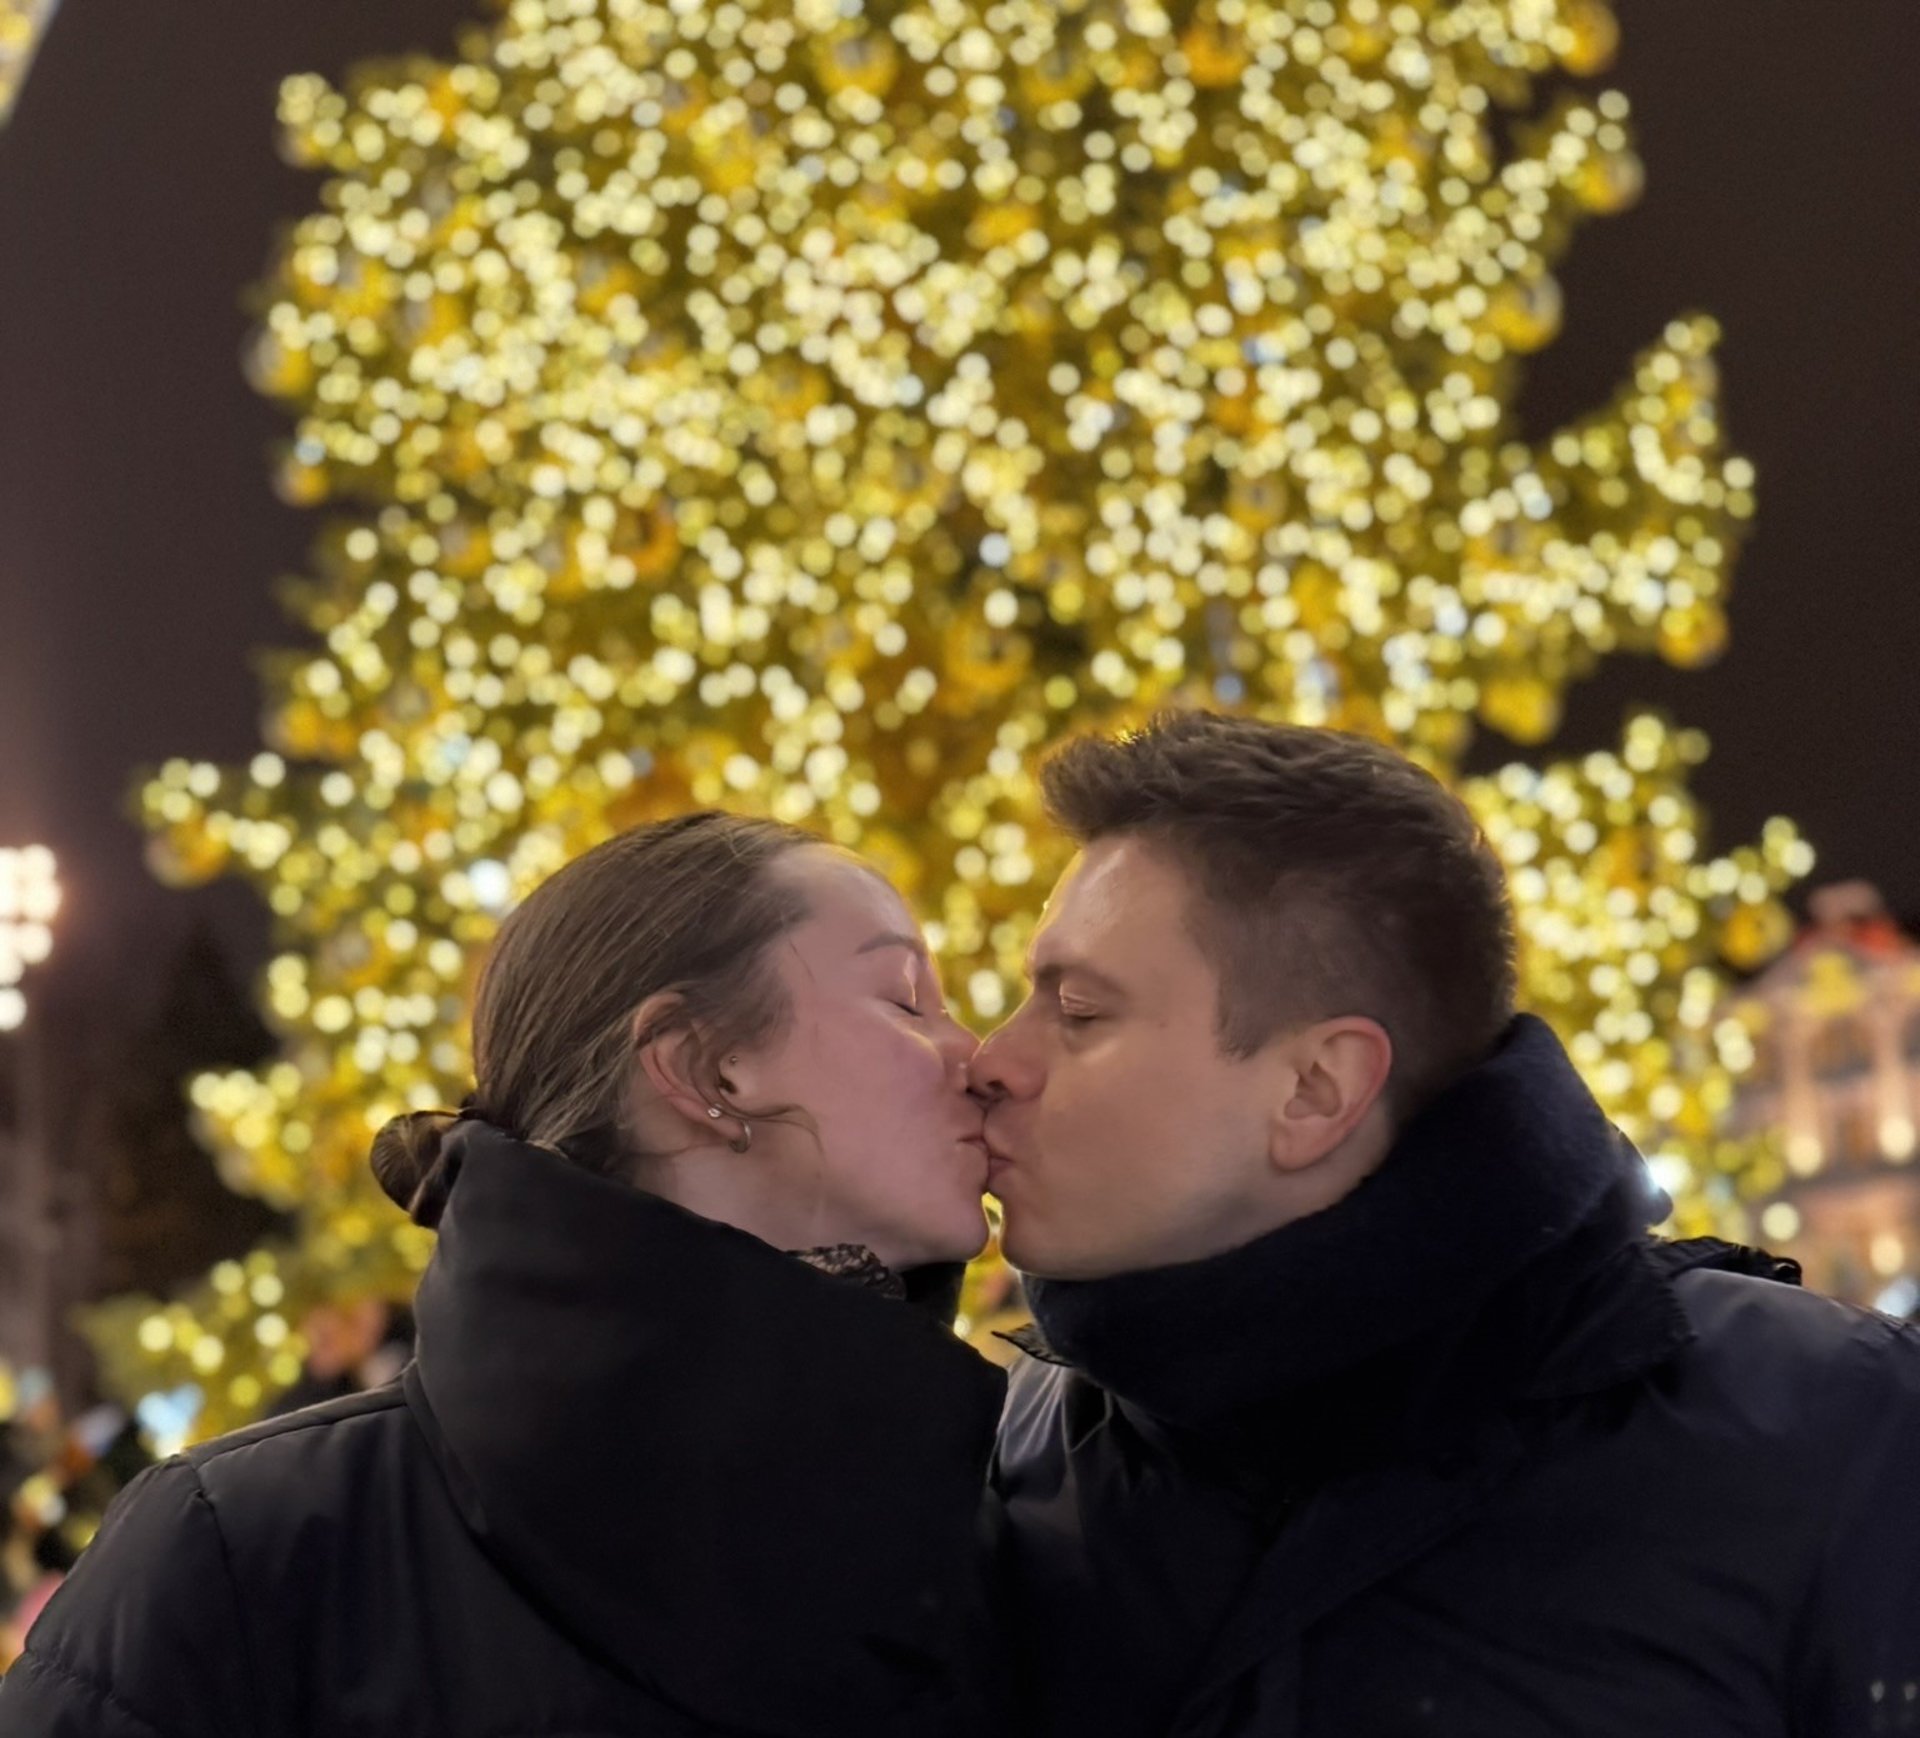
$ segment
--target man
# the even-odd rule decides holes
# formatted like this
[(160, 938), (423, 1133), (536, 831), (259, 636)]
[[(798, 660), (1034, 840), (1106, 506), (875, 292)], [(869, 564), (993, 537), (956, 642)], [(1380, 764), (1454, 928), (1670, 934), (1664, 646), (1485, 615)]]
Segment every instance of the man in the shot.
[(1025, 1274), (1035, 1322), (1012, 1382), (995, 1475), (1007, 1518), (1008, 1604), (1037, 1733), (1148, 1738), (1600, 1738), (1712, 1738), (1920, 1731), (1920, 1347), (1914, 1330), (1798, 1291), (1792, 1266), (1722, 1242), (1660, 1243), (1645, 1231), (1666, 1206), (1544, 1025), (1513, 1013), (1512, 923), (1501, 870), (1463, 806), (1389, 750), (1337, 734), (1187, 713), (1119, 742), (1075, 741), (1042, 774), (1050, 814), (1082, 845), (1035, 937), (1031, 997), (976, 1058), (1009, 1260)]

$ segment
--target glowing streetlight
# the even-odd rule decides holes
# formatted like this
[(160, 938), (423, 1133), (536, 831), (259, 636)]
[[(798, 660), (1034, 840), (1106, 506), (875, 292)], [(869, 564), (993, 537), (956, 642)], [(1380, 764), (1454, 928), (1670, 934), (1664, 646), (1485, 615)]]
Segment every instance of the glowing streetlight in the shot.
[(52, 921), (58, 910), (61, 896), (53, 853), (41, 845), (22, 848), (0, 848), (0, 1032), (18, 1028), (26, 1018), (27, 1002), (21, 985), (28, 968), (44, 963), (51, 953), (53, 940)]

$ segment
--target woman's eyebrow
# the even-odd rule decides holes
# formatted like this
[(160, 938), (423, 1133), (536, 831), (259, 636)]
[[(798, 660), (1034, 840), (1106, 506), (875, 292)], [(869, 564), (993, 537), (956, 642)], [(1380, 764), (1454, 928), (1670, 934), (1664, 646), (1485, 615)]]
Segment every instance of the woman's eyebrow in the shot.
[(912, 952), (924, 961), (930, 960), (923, 939), (901, 932), (884, 932), (871, 938), (854, 951), (859, 955), (889, 947), (902, 947)]

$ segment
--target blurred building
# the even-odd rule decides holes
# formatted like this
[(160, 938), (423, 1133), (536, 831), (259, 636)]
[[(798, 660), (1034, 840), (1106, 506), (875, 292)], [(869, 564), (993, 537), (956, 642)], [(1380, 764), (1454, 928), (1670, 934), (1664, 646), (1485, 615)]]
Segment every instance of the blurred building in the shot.
[(1761, 1236), (1768, 1246), (1801, 1259), (1811, 1288), (1903, 1316), (1920, 1306), (1920, 1163), (1916, 1163), (1916, 1126), (1920, 1124), (1920, 944), (1889, 916), (1875, 888), (1851, 881), (1819, 889), (1810, 898), (1810, 920), (1785, 955), (1741, 989), (1730, 1008), (1754, 1038), (1755, 1063), (1737, 1095), (1733, 1121), (1739, 1132), (1774, 1129), (1783, 1135), (1787, 1181), (1761, 1214)]

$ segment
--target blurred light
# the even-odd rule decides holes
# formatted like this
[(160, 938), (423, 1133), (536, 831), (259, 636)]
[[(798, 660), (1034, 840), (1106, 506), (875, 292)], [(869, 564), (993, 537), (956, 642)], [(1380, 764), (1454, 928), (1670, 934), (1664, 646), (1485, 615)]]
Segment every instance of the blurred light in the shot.
[(0, 127), (6, 123), (17, 101), (42, 38), (60, 0), (0, 0)]
[(51, 954), (54, 938), (50, 925), (59, 908), (61, 895), (53, 852), (37, 845), (23, 848), (0, 847), (0, 1031), (16, 1029), (26, 1021), (27, 1001), (19, 988), (28, 967), (43, 964)]
[(1790, 1203), (1774, 1202), (1764, 1209), (1761, 1216), (1762, 1234), (1776, 1243), (1788, 1242), (1798, 1236), (1802, 1226), (1802, 1219), (1798, 1210)]
[(1820, 1170), (1824, 1157), (1823, 1145), (1818, 1137), (1801, 1132), (1792, 1134), (1788, 1138), (1787, 1149), (1789, 1167), (1798, 1175), (1812, 1175)]
[(136, 1419), (151, 1441), (155, 1454), (163, 1458), (178, 1452), (186, 1442), (203, 1405), (204, 1393), (197, 1384), (184, 1384), (174, 1389), (150, 1393), (139, 1401), (135, 1410)]
[(1920, 1283), (1910, 1276), (1902, 1276), (1889, 1285), (1874, 1298), (1873, 1307), (1884, 1314), (1900, 1319), (1908, 1317), (1920, 1301)]

